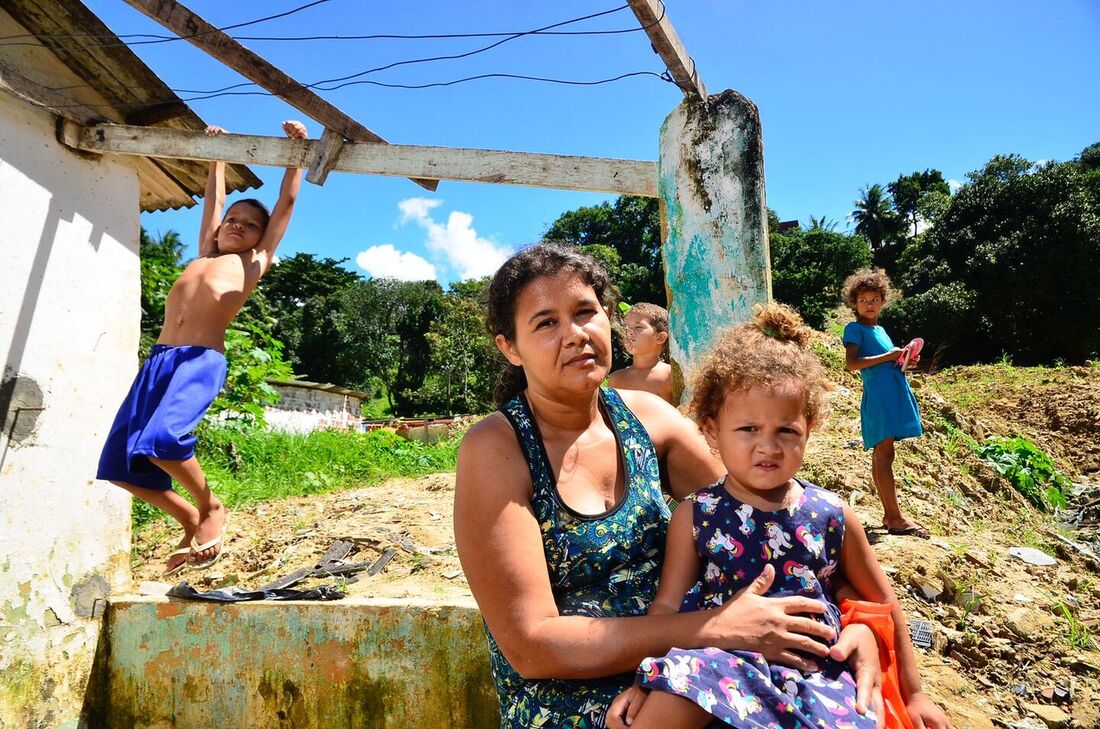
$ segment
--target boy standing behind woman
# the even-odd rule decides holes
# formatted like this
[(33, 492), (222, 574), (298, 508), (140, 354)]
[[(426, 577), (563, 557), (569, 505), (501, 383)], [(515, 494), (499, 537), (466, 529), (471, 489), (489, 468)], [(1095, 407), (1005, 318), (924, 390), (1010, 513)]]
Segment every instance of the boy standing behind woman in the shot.
[(647, 303), (636, 303), (625, 314), (624, 329), (624, 346), (633, 359), (631, 366), (614, 372), (609, 377), (610, 387), (617, 389), (644, 390), (657, 395), (673, 405), (677, 404), (673, 398), (671, 379), (671, 366), (660, 359), (668, 344), (668, 311), (658, 305)]

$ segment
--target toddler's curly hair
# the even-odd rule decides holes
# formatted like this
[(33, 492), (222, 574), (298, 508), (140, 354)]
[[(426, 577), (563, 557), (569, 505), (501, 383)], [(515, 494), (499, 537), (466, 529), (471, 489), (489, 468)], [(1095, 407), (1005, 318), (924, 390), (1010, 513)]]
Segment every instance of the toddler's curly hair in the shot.
[(856, 271), (846, 279), (842, 287), (842, 293), (843, 299), (851, 309), (855, 312), (857, 299), (861, 293), (869, 291), (879, 293), (885, 305), (892, 295), (892, 284), (885, 271), (880, 268), (863, 268)]
[(793, 382), (803, 390), (805, 397), (805, 416), (811, 429), (817, 427), (828, 413), (828, 392), (835, 389), (818, 357), (808, 349), (811, 331), (792, 308), (777, 303), (754, 307), (753, 319), (733, 327), (722, 334), (693, 379), (693, 396), (689, 408), (700, 426), (716, 420), (728, 394), (756, 386), (771, 390)]

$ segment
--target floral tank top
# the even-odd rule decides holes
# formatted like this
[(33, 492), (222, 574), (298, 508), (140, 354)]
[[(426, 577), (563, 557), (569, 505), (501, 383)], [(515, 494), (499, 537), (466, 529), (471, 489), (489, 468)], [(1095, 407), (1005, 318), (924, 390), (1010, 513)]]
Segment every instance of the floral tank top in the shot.
[[(525, 397), (521, 394), (500, 408), (514, 429), (530, 470), (533, 487), (532, 506), (539, 523), (552, 590), (560, 614), (598, 617), (645, 615), (656, 592), (670, 513), (662, 493), (658, 459), (648, 432), (613, 389), (600, 388), (599, 408), (616, 436), (624, 477), (624, 492), (619, 502), (604, 514), (582, 515), (565, 504), (559, 495), (543, 442)], [(578, 729), (603, 728), (610, 700), (633, 683), (633, 672), (594, 680), (524, 679), (510, 666), (486, 627), (492, 673), (499, 697), (502, 727), (564, 727)]]

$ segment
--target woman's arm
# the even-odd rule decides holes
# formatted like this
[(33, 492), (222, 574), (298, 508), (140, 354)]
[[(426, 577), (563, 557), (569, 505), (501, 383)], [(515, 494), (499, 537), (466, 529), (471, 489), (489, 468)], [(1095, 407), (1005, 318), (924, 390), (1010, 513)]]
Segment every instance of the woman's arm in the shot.
[[(210, 164), (203, 202), (203, 208), (200, 226), (198, 246), (199, 250), (199, 257), (217, 255), (216, 232), (221, 220), (225, 199), (225, 186), (224, 182), (225, 166), (224, 161), (215, 161)], [(226, 130), (220, 127), (211, 125), (205, 128), (206, 136), (213, 136), (227, 134)]]
[(665, 654), (672, 646), (758, 650), (773, 661), (794, 648), (822, 656), (828, 652), (822, 641), (832, 637), (831, 629), (803, 614), (824, 612), (822, 603), (805, 598), (761, 598), (771, 579), (760, 579), (736, 599), (717, 609), (681, 614), (610, 618), (559, 615), (552, 592), (538, 523), (532, 508), (530, 476), (509, 423), (494, 414), (471, 429), (465, 437), (458, 456), (454, 517), (456, 542), (463, 569), (485, 621), (509, 663), (526, 678), (580, 678), (601, 677), (634, 670), (645, 656)]
[(910, 638), (907, 624), (889, 580), (883, 572), (875, 554), (868, 541), (860, 520), (849, 507), (845, 506), (845, 534), (841, 551), (840, 568), (846, 578), (863, 599), (890, 605), (895, 629), (895, 647), (901, 691), (906, 702), (906, 707), (912, 717), (915, 713), (923, 723), (916, 725), (934, 729), (949, 729), (952, 725), (941, 710), (927, 698), (922, 689), (915, 653)]
[(902, 349), (896, 347), (884, 354), (870, 357), (858, 357), (859, 344), (848, 344), (845, 346), (846, 352), (846, 368), (850, 371), (855, 371), (887, 362), (895, 361), (901, 357)]
[[(287, 168), (284, 174), (277, 203), (273, 209), (264, 234), (255, 250), (260, 266), (260, 277), (264, 275), (271, 266), (275, 252), (288, 227), (300, 189), (302, 173), (301, 168)], [(284, 133), (291, 139), (308, 139), (307, 131), (302, 123), (295, 121), (283, 122)]]

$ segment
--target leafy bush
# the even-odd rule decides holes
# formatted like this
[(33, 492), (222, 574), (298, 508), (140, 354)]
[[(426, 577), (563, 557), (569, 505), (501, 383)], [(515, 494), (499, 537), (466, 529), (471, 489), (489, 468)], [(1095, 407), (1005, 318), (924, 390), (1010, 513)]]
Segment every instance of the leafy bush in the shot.
[(799, 229), (772, 235), (770, 242), (773, 284), (773, 292), (776, 299), (797, 309), (807, 324), (818, 329), (823, 328), (830, 312), (835, 308), (840, 297), (840, 288), (846, 277), (859, 268), (870, 265), (872, 255), (869, 245), (862, 237), (850, 236), (820, 228), (806, 231)]
[(1044, 511), (1049, 511), (1066, 506), (1065, 493), (1070, 486), (1069, 480), (1058, 471), (1051, 458), (1030, 441), (1022, 437), (1008, 438), (992, 437), (976, 449), (977, 455), (991, 465), (997, 473), (1004, 477), (1035, 506)]
[[(906, 320), (934, 348), (947, 344), (946, 360), (955, 363), (990, 362), (1007, 352), (1018, 364), (1047, 364), (1059, 359), (1078, 365), (1100, 351), (1100, 296), (1095, 296), (1095, 276), (1100, 267), (1100, 173), (1087, 168), (1093, 154), (1086, 149), (1082, 161), (1036, 165), (1016, 155), (994, 157), (955, 194), (929, 230), (914, 239), (899, 257), (897, 282), (915, 303), (927, 294), (929, 304), (905, 303)], [(964, 314), (964, 318), (943, 330), (953, 312)]]
[[(965, 347), (968, 335), (973, 337), (988, 329), (989, 325), (977, 307), (978, 296), (962, 283), (957, 281), (947, 284), (937, 284), (924, 293), (893, 301), (882, 311), (880, 322), (895, 341), (908, 341), (918, 336), (948, 347)], [(948, 356), (954, 354), (948, 349)]]

